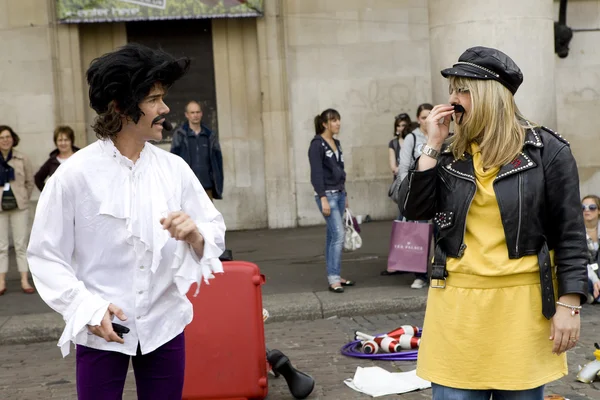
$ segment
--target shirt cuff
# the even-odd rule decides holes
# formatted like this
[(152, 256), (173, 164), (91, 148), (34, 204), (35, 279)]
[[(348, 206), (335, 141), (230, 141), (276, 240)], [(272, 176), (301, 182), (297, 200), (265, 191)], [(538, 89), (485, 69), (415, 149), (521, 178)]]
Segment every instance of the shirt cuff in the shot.
[(74, 307), (69, 307), (70, 315), (65, 312), (65, 319), (66, 325), (57, 345), (61, 350), (62, 356), (65, 357), (70, 353), (70, 342), (75, 340), (78, 335), (86, 329), (87, 325), (99, 325), (107, 310), (110, 303), (99, 296), (92, 294), (88, 291), (84, 289), (74, 300)]
[(202, 279), (207, 285), (210, 279), (214, 279), (214, 273), (223, 273), (223, 267), (219, 257), (223, 254), (224, 246), (217, 245), (214, 231), (216, 228), (214, 223), (197, 223), (198, 230), (204, 239), (204, 250), (202, 258), (198, 257), (191, 245), (181, 241), (178, 242), (172, 267), (177, 269), (174, 279), (180, 294), (185, 295), (193, 283), (197, 283), (197, 287), (194, 296), (198, 295)]

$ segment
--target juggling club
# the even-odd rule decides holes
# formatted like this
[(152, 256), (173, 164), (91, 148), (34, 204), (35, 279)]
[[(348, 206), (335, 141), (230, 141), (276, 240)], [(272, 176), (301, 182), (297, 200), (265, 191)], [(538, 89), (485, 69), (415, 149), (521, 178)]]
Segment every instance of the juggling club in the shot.
[(418, 349), (420, 345), (420, 341), (421, 339), (417, 337), (409, 335), (400, 335), (399, 337), (398, 344), (399, 342), (401, 348), (405, 350), (407, 350)]
[(399, 345), (398, 341), (390, 337), (386, 336), (375, 337), (356, 331), (355, 333), (357, 338), (360, 340), (371, 340), (378, 344), (380, 349), (384, 352), (391, 353), (400, 352), (401, 350), (400, 343)]
[(397, 339), (402, 335), (416, 336), (417, 335), (421, 332), (419, 328), (415, 326), (404, 325), (387, 333), (386, 335), (394, 338)]
[(379, 348), (378, 344), (374, 341), (372, 340), (368, 340), (366, 341), (362, 341), (361, 344), (363, 353), (368, 354), (374, 354), (378, 352)]

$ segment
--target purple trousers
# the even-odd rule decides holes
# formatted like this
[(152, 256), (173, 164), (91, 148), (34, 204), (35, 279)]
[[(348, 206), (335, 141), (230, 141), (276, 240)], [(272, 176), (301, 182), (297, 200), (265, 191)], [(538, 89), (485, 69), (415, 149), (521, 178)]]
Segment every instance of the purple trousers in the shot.
[(138, 399), (143, 400), (159, 399), (164, 400), (181, 400), (184, 380), (185, 358), (185, 344), (184, 333), (182, 333), (152, 352), (142, 356), (138, 344), (137, 355), (132, 357), (121, 353), (94, 349), (84, 346), (77, 345), (76, 354), (76, 370), (78, 400), (121, 400), (122, 397), (130, 359), (131, 357), (136, 383)]

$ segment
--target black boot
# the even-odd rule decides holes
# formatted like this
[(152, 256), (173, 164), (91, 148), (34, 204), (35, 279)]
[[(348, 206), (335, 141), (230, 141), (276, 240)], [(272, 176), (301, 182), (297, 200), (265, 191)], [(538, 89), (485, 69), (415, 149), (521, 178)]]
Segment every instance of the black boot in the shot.
[(273, 370), (276, 375), (280, 374), (283, 375), (287, 383), (291, 393), (295, 399), (305, 399), (312, 393), (315, 383), (314, 379), (310, 376), (294, 368), (288, 358), (280, 350), (269, 350), (267, 353), (267, 359)]

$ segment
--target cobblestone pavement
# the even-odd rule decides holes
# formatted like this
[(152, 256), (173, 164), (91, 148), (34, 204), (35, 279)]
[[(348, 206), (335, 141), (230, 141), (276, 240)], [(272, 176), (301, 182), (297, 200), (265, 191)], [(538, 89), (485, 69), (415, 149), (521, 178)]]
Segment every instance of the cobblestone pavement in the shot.
[[(266, 324), (267, 347), (279, 349), (288, 355), (297, 368), (314, 376), (318, 383), (310, 399), (367, 399), (368, 396), (357, 393), (347, 387), (342, 381), (353, 376), (357, 366), (378, 365), (390, 371), (405, 371), (414, 369), (415, 364), (411, 362), (394, 363), (388, 362), (371, 362), (344, 357), (339, 352), (340, 347), (352, 338), (354, 330), (359, 329), (369, 333), (385, 332), (404, 324), (422, 325), (423, 313), (384, 315), (299, 322), (287, 322)], [(1, 361), (0, 366), (0, 400), (76, 399), (74, 379), (75, 375), (73, 354), (63, 360), (55, 343), (40, 343), (30, 345), (0, 346)], [(592, 357), (593, 342), (600, 342), (600, 306), (585, 306), (582, 318), (583, 329), (580, 345), (570, 352), (569, 361), (570, 375), (547, 386), (546, 394), (560, 394), (572, 400), (600, 399), (600, 383), (588, 385), (575, 381), (577, 366), (583, 364)], [(283, 378), (272, 379), (269, 385), (269, 400), (292, 399)], [(427, 390), (396, 396), (385, 396), (380, 399), (422, 400), (431, 398), (431, 390)], [(129, 371), (124, 399), (135, 399), (133, 372)]]

